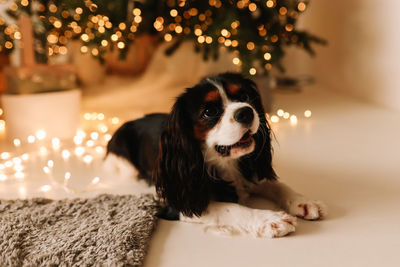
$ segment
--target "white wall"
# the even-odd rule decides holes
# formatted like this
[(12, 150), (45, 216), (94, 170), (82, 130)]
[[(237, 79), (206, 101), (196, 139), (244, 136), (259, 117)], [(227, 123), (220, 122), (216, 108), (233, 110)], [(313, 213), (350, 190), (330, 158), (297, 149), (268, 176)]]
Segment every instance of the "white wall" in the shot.
[(400, 111), (400, 0), (311, 0), (309, 7), (301, 19), (300, 26), (328, 40), (330, 45), (323, 47), (317, 47), (317, 57), (309, 58), (304, 52), (290, 51), (286, 60), (289, 74), (311, 74), (315, 76), (319, 84), (330, 89), (342, 91), (355, 96), (387, 106)]

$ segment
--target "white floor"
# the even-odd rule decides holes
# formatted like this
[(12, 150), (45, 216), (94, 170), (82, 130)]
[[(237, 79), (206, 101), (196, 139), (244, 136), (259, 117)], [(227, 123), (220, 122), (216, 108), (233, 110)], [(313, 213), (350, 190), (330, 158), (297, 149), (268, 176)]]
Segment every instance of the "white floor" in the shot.
[[(275, 94), (275, 109), (280, 108), (298, 116), (298, 123), (292, 126), (287, 119), (273, 124), (276, 138), (274, 164), (277, 171), (282, 180), (311, 198), (324, 201), (329, 206), (329, 215), (324, 221), (308, 222), (300, 220), (295, 233), (279, 239), (253, 239), (245, 237), (222, 237), (203, 232), (201, 226), (176, 222), (160, 221), (154, 235), (146, 261), (145, 267), (169, 266), (173, 267), (220, 266), (400, 266), (400, 113), (366, 103), (313, 86), (305, 89), (301, 94)], [(119, 116), (124, 119), (136, 117), (148, 111), (167, 111), (181, 89), (173, 86), (165, 90), (139, 87), (126, 80), (120, 89), (113, 87), (112, 93), (119, 96), (111, 101), (110, 94), (95, 95), (87, 91), (82, 110), (102, 112), (109, 116)], [(110, 178), (94, 191), (82, 194), (73, 194), (59, 190), (44, 192), (36, 189), (48, 180), (47, 176), (29, 175), (25, 179), (23, 192), (17, 190), (22, 182), (14, 183), (9, 180), (0, 183), (0, 198), (42, 196), (60, 198), (93, 195), (101, 192), (128, 193), (137, 191), (132, 181), (114, 181)], [(312, 118), (305, 118), (302, 114), (307, 109), (312, 110)], [(130, 92), (123, 92), (125, 88), (132, 88)], [(77, 181), (83, 185), (89, 181)], [(256, 201), (255, 205), (265, 205)], [(116, 84), (111, 81), (108, 85)]]

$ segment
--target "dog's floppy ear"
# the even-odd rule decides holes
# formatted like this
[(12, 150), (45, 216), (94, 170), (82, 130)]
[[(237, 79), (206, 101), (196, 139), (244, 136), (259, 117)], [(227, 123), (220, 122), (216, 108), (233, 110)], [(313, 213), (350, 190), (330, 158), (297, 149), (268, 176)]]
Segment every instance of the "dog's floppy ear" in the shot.
[(210, 181), (204, 168), (204, 159), (198, 142), (194, 139), (193, 132), (193, 125), (189, 116), (188, 108), (185, 104), (183, 95), (177, 99), (177, 100), (167, 121), (160, 139), (160, 151), (156, 169), (154, 174), (156, 189), (159, 196), (166, 201), (166, 204), (180, 212), (186, 216), (190, 217), (194, 215), (199, 216), (206, 210), (210, 200)]

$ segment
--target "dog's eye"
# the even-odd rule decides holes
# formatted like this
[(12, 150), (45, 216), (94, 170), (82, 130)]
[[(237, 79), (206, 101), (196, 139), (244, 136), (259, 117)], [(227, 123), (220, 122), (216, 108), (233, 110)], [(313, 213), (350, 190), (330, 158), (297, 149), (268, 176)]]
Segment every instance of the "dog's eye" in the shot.
[(219, 112), (217, 108), (215, 107), (209, 107), (207, 108), (203, 111), (202, 116), (204, 118), (210, 117), (217, 116)]
[(250, 99), (248, 94), (246, 93), (244, 93), (240, 95), (239, 100), (242, 102), (248, 102), (249, 100)]

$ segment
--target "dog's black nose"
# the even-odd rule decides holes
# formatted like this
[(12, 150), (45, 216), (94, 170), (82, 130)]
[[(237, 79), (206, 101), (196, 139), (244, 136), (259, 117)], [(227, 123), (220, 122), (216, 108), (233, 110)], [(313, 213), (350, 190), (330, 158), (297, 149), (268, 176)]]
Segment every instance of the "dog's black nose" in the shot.
[(234, 118), (237, 122), (248, 125), (249, 124), (253, 121), (254, 117), (253, 111), (252, 108), (248, 107), (244, 107), (239, 109), (234, 113)]

